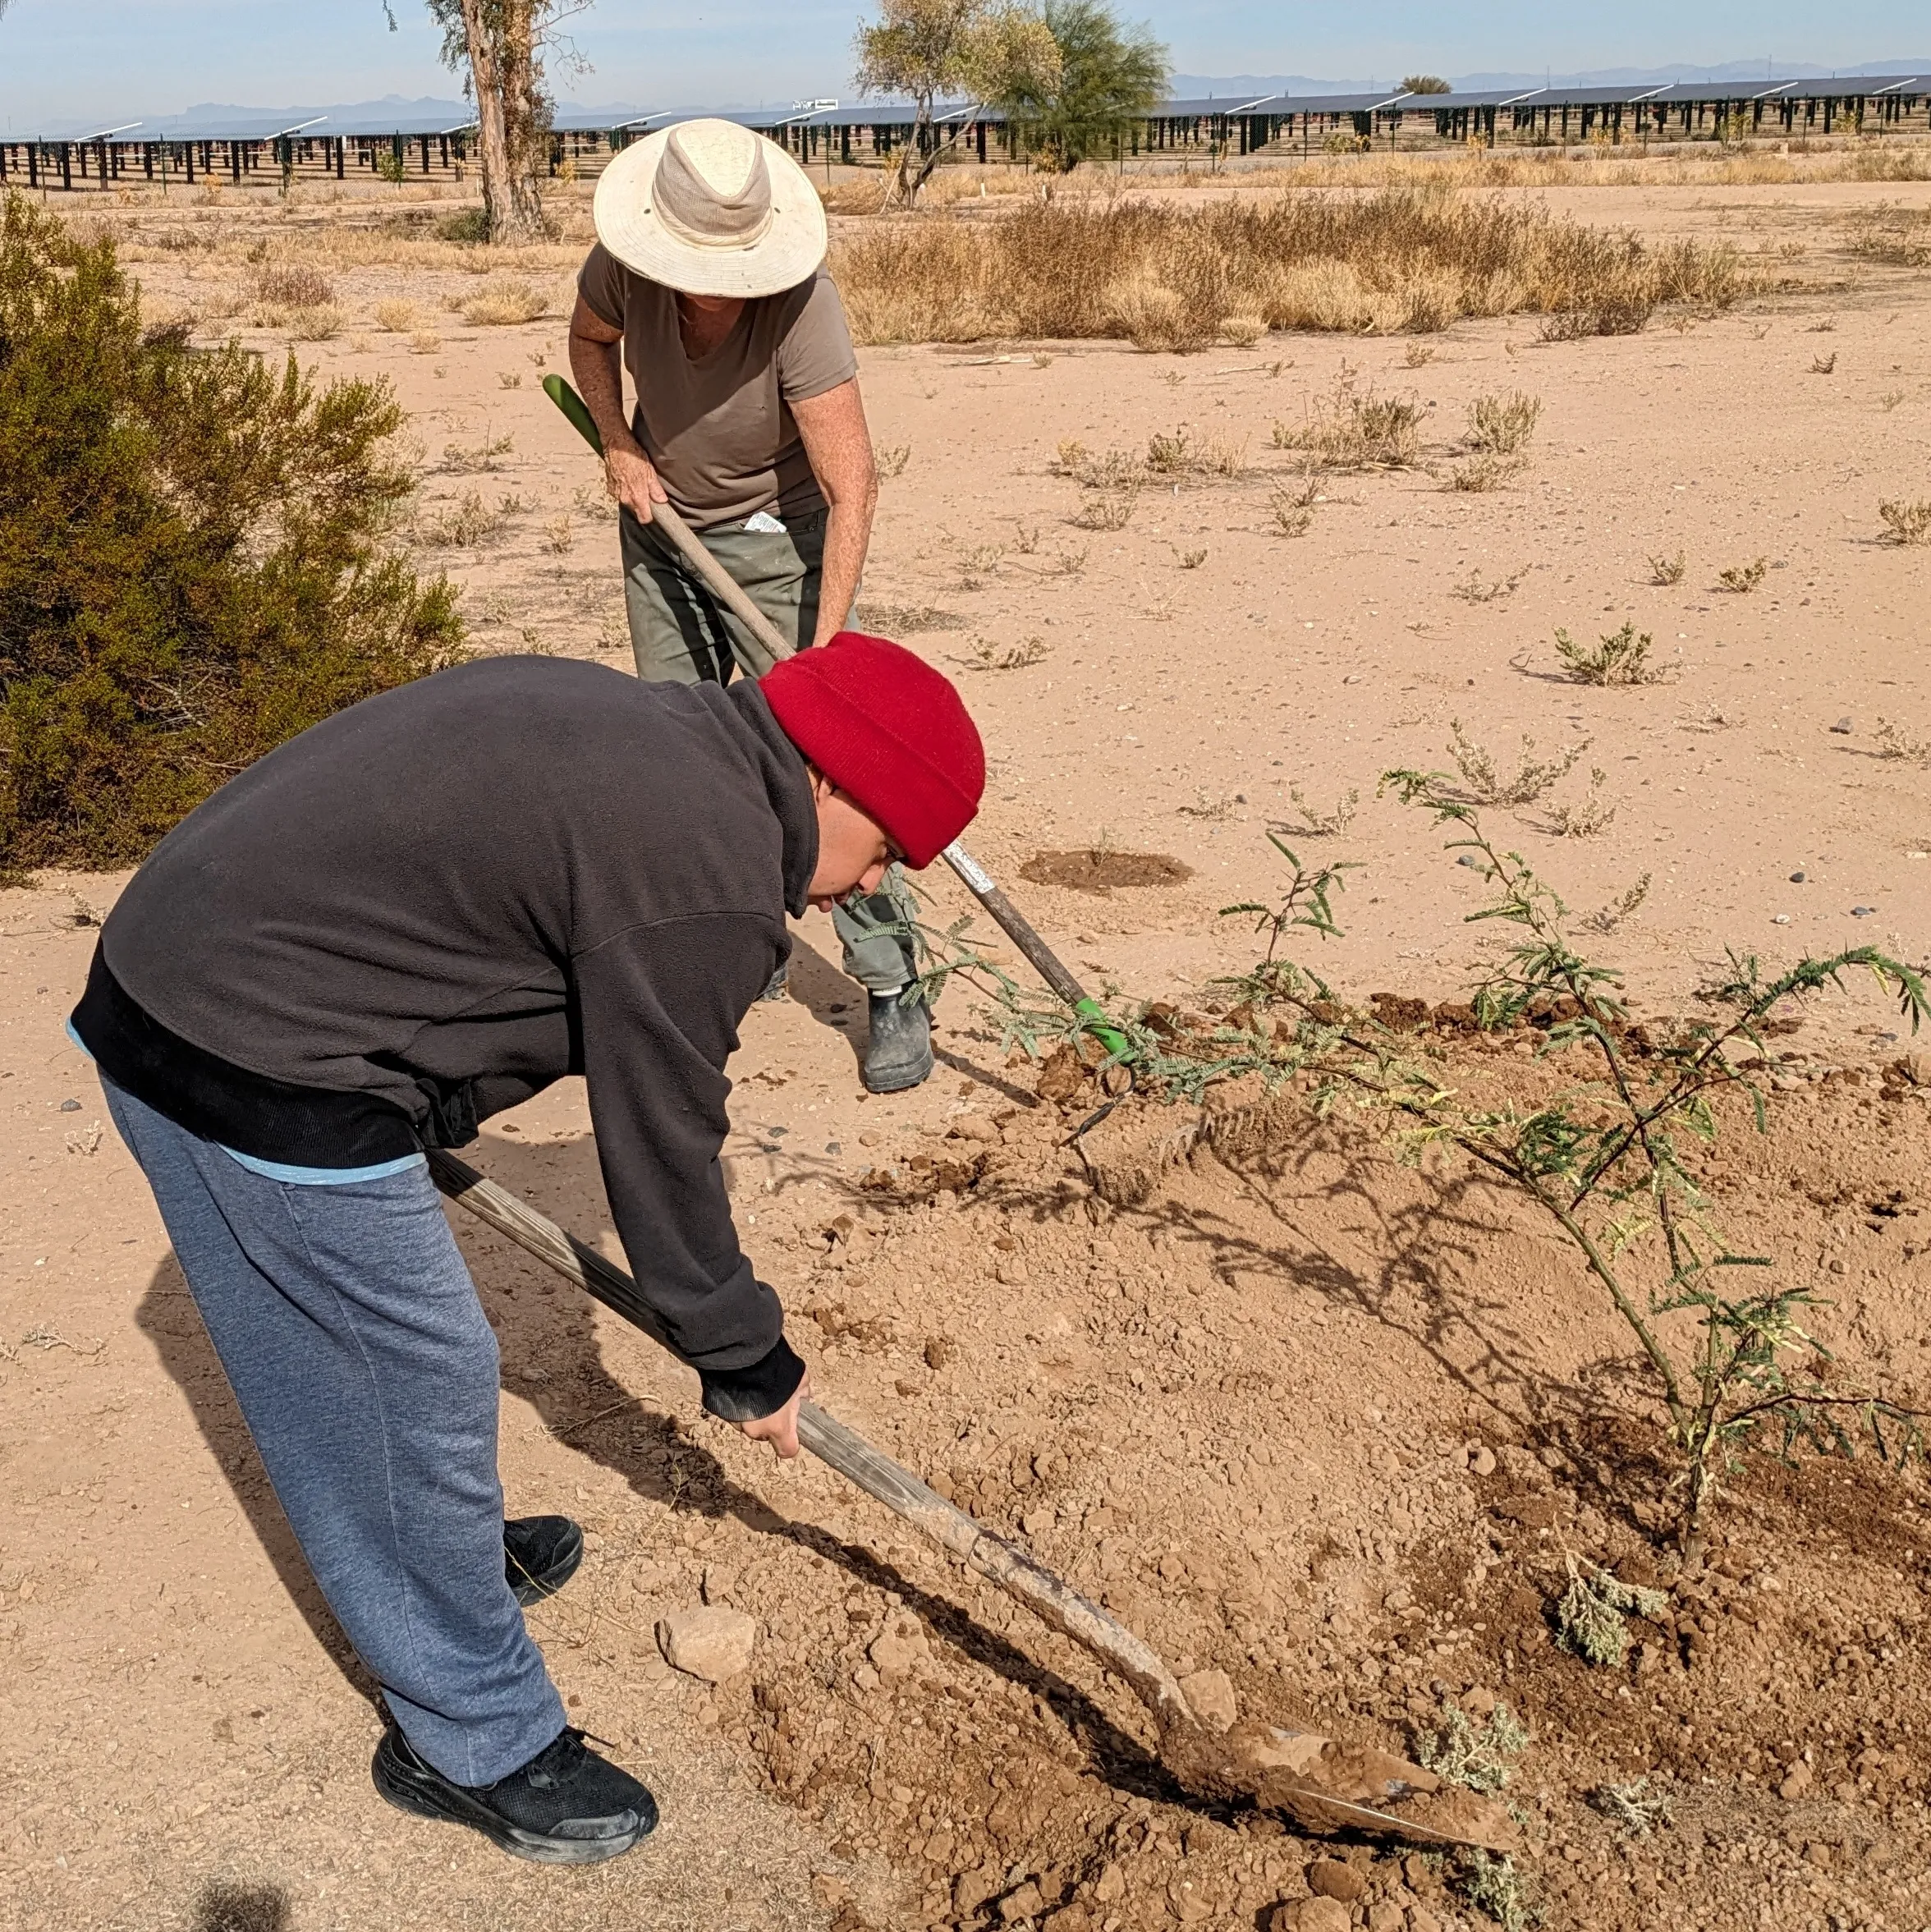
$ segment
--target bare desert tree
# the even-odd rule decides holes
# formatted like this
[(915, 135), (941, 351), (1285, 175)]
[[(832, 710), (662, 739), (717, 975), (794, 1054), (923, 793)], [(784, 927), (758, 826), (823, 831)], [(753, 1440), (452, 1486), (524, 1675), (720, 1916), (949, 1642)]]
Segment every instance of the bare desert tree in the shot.
[(943, 140), (934, 130), (934, 103), (947, 99), (979, 104), (1006, 98), (1025, 87), (1049, 88), (1057, 80), (1059, 49), (1044, 21), (1028, 7), (993, 0), (880, 0), (879, 19), (860, 28), (857, 39), (857, 85), (863, 94), (908, 97), (915, 106), (914, 139), (901, 153), (889, 181), (886, 201), (910, 207), (945, 154), (955, 148), (972, 117), (970, 111), (958, 116)]
[(466, 89), (475, 103), (484, 208), (488, 241), (515, 245), (544, 237), (539, 179), (551, 106), (544, 93), (540, 40), (556, 9), (545, 0), (427, 0), (430, 12), (444, 30), (444, 63), (466, 76)]
[[(443, 30), (443, 62), (465, 78), (465, 90), (476, 104), (479, 155), (488, 240), (516, 245), (544, 237), (539, 186), (552, 105), (544, 89), (544, 51), (555, 46), (560, 21), (588, 7), (590, 0), (427, 0), (429, 13)], [(383, 0), (392, 32), (397, 27), (392, 0)]]

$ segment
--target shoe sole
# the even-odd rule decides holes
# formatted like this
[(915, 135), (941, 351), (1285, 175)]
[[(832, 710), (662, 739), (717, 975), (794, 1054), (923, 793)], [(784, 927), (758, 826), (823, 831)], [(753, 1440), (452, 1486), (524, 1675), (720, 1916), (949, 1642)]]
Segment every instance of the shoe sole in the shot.
[(875, 1080), (867, 1072), (862, 1076), (863, 1084), (868, 1092), (882, 1094), (904, 1091), (923, 1083), (933, 1072), (934, 1062), (929, 1058), (923, 1067), (910, 1071), (901, 1076)]
[(655, 1817), (626, 1834), (599, 1839), (562, 1838), (525, 1832), (463, 1796), (459, 1787), (416, 1778), (392, 1760), (379, 1746), (372, 1765), (372, 1778), (378, 1795), (396, 1809), (416, 1817), (464, 1825), (479, 1832), (507, 1854), (530, 1861), (557, 1865), (587, 1865), (607, 1861), (631, 1851), (655, 1828)]
[(549, 1566), (539, 1572), (523, 1572), (511, 1582), (512, 1592), (520, 1605), (528, 1608), (557, 1594), (580, 1568), (585, 1548), (580, 1530), (565, 1544)]

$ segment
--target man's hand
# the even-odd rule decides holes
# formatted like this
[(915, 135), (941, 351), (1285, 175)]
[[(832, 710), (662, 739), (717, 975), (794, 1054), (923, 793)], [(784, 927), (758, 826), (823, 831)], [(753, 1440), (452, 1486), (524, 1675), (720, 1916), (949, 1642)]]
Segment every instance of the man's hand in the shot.
[(770, 1441), (781, 1459), (796, 1459), (800, 1452), (797, 1431), (800, 1407), (813, 1392), (808, 1370), (791, 1397), (782, 1408), (766, 1416), (737, 1425), (745, 1434), (753, 1441)]
[(649, 524), (653, 519), (652, 503), (667, 502), (667, 496), (653, 466), (635, 443), (626, 438), (625, 447), (612, 443), (606, 449), (605, 468), (607, 493), (615, 500), (630, 508), (640, 523)]

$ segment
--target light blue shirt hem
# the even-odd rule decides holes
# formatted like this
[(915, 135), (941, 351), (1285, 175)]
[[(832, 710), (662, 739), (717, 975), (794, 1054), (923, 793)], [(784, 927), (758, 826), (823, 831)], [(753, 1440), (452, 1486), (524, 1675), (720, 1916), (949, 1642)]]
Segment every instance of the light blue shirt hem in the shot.
[(426, 1158), (421, 1151), (376, 1164), (348, 1169), (311, 1168), (268, 1161), (222, 1146), (221, 1150), (248, 1171), (282, 1183), (305, 1186), (342, 1186), (377, 1181), (426, 1165)]

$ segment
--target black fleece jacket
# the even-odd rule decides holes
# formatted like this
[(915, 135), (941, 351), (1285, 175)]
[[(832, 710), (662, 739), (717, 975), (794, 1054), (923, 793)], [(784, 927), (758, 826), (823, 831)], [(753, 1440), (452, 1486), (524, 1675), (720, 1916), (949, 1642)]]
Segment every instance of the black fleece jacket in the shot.
[(519, 656), (466, 664), (364, 701), (279, 746), (203, 804), (158, 846), (109, 915), (75, 1026), (108, 1077), (195, 1134), (264, 1159), (340, 1168), (473, 1139), (477, 1123), (571, 1073), (584, 1074), (608, 1195), (633, 1273), (717, 1412), (742, 1420), (782, 1407), (802, 1372), (782, 1336), (782, 1310), (740, 1251), (720, 1168), (730, 1084), (723, 1071), (744, 1013), (791, 949), (785, 914), (801, 911), (817, 858), (817, 824), (805, 765), (754, 685), (673, 686), (570, 661)]

